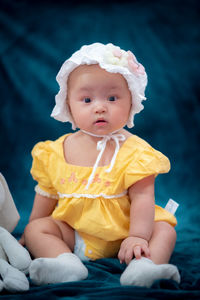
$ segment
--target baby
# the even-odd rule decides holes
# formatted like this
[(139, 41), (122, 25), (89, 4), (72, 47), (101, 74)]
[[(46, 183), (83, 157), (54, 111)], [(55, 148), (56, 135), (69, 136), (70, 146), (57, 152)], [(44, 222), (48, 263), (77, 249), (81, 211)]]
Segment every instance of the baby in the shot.
[(156, 205), (154, 199), (154, 185), (155, 177), (160, 173), (167, 173), (170, 168), (169, 160), (160, 152), (152, 148), (148, 143), (124, 129), (125, 126), (132, 128), (134, 115), (143, 109), (142, 100), (146, 99), (144, 94), (147, 82), (147, 77), (144, 67), (139, 63), (132, 52), (127, 52), (111, 44), (94, 43), (83, 47), (66, 60), (58, 73), (57, 80), (60, 86), (60, 90), (56, 97), (56, 105), (51, 116), (62, 122), (71, 122), (73, 129), (80, 128), (75, 133), (67, 134), (54, 141), (39, 142), (32, 151), (33, 159), (31, 174), (38, 183), (35, 189), (36, 194), (29, 224), (25, 229), (21, 242), (25, 242), (28, 249), (35, 258), (30, 267), (30, 277), (35, 284), (42, 284), (75, 281), (86, 279), (88, 275), (88, 271), (82, 261), (93, 260), (109, 257), (118, 257), (121, 263), (125, 262), (127, 266), (120, 279), (121, 285), (133, 285), (150, 287), (156, 279), (172, 279), (180, 283), (180, 277), (177, 267), (168, 263), (176, 242), (176, 233), (174, 229), (177, 220), (172, 213)]

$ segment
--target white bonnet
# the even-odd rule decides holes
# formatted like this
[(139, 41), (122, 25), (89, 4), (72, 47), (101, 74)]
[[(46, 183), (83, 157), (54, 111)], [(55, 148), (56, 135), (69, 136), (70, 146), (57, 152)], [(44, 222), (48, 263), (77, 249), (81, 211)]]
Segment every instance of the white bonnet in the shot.
[(87, 64), (88, 65), (95, 64), (99, 64), (99, 66), (109, 72), (114, 73), (119, 73), (123, 75), (127, 82), (130, 91), (132, 96), (132, 106), (130, 114), (127, 125), (130, 128), (134, 126), (133, 120), (135, 114), (140, 112), (144, 107), (142, 103), (143, 100), (146, 100), (145, 94), (145, 90), (147, 83), (147, 75), (143, 66), (139, 63), (134, 55), (131, 51), (125, 51), (114, 45), (110, 43), (106, 45), (99, 43), (92, 43), (94, 44), (82, 46), (80, 50), (76, 51), (71, 57), (64, 62), (60, 70), (57, 75), (56, 79), (59, 85), (60, 89), (58, 93), (55, 98), (56, 104), (52, 112), (51, 116), (57, 120), (64, 122), (72, 122), (72, 128), (76, 130), (76, 126), (70, 113), (66, 102), (67, 96), (67, 80), (70, 73), (76, 68), (81, 65)]

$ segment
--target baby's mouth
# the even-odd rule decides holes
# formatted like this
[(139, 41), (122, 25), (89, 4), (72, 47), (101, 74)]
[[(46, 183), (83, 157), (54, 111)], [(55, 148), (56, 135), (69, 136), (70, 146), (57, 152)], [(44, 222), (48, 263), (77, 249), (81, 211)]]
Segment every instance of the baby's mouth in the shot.
[(102, 119), (98, 119), (95, 123), (96, 124), (102, 124), (106, 123), (106, 120)]

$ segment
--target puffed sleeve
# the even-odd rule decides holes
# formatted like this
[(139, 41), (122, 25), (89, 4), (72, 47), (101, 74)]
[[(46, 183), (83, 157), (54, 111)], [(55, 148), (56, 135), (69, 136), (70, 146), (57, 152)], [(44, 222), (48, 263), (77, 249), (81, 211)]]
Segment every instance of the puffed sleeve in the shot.
[(45, 142), (40, 142), (34, 146), (33, 150), (32, 151), (33, 162), (32, 163), (31, 174), (34, 180), (35, 180), (39, 183), (38, 184), (35, 189), (36, 192), (44, 196), (50, 197), (53, 198), (57, 198), (57, 193), (52, 184), (50, 176), (49, 168), (50, 164), (50, 160), (52, 153), (52, 151), (49, 145), (51, 141), (47, 141)]
[(168, 158), (160, 152), (151, 147), (149, 144), (144, 141), (140, 142), (137, 146), (132, 156), (125, 172), (125, 188), (128, 189), (131, 185), (144, 178), (151, 175), (155, 175), (156, 176), (161, 173), (165, 173), (169, 172), (170, 168), (170, 163)]

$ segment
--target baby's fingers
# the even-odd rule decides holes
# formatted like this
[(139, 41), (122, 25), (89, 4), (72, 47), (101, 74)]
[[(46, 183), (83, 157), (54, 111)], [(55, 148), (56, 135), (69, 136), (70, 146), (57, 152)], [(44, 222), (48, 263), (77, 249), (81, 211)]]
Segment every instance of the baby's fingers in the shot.
[(148, 246), (143, 246), (143, 248), (142, 249), (145, 256), (145, 257), (150, 258), (150, 251)]
[(119, 252), (118, 253), (118, 258), (120, 261), (120, 263), (123, 263), (125, 260), (124, 251), (120, 248)]
[(120, 251), (119, 252), (118, 257), (120, 261), (120, 263), (123, 263), (124, 262), (128, 265), (132, 259), (134, 255), (134, 250), (132, 249), (128, 249)]
[(142, 250), (141, 246), (137, 245), (135, 246), (134, 247), (134, 255), (136, 259), (140, 259), (141, 258)]
[(133, 258), (134, 254), (134, 248), (130, 248), (126, 250), (125, 255), (125, 261), (127, 265), (128, 265)]
[(25, 246), (25, 240), (24, 233), (18, 241), (22, 246)]
[(142, 255), (143, 255), (148, 258), (150, 258), (150, 251), (148, 246), (144, 245), (140, 246), (138, 245), (134, 247), (134, 254), (136, 259), (140, 259)]

